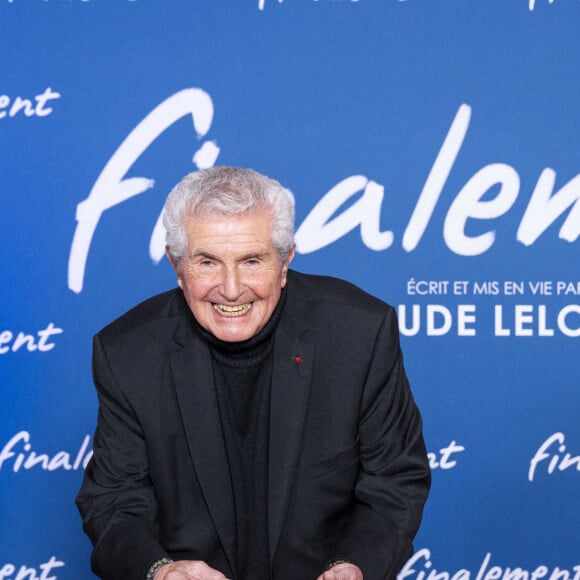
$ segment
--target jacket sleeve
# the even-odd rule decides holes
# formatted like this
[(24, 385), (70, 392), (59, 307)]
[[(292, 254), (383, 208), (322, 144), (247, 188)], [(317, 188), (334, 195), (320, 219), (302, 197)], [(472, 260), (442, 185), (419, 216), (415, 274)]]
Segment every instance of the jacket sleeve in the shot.
[(393, 579), (404, 563), (413, 553), (412, 541), (418, 529), (430, 485), (430, 472), (423, 438), (421, 417), (413, 399), (404, 367), (395, 312), (390, 308), (377, 335), (364, 389), (360, 415), (359, 438), (361, 469), (355, 489), (355, 506), (350, 525), (337, 550), (337, 557), (348, 559), (360, 567), (366, 580)]
[(93, 552), (91, 562), (93, 571), (104, 580), (142, 580), (153, 562), (168, 556), (157, 540), (155, 526), (156, 503), (152, 485), (150, 480), (146, 444), (142, 431), (129, 402), (118, 387), (98, 335), (93, 342), (93, 374), (99, 400), (99, 409), (97, 427), (94, 438), (93, 456), (85, 472), (83, 483), (76, 500), (77, 506), (83, 519), (83, 527), (93, 543)]

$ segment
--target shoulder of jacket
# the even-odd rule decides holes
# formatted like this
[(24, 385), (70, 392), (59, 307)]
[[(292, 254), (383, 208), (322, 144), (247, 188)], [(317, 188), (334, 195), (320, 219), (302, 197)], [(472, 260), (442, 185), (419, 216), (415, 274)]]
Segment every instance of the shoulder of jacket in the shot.
[(348, 281), (335, 277), (300, 273), (291, 269), (288, 274), (289, 295), (295, 294), (299, 300), (304, 301), (342, 305), (379, 314), (393, 310), (391, 305)]
[(108, 339), (117, 336), (138, 332), (140, 328), (148, 327), (152, 324), (162, 324), (165, 320), (173, 319), (182, 315), (188, 310), (182, 292), (178, 287), (151, 297), (138, 304), (114, 320), (96, 334), (103, 339)]

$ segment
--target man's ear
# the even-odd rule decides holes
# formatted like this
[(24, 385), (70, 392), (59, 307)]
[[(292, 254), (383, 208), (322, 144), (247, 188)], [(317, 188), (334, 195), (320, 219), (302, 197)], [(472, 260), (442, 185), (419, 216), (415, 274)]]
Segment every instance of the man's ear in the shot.
[(180, 273), (180, 270), (177, 262), (171, 253), (170, 250), (169, 246), (166, 245), (165, 248), (166, 255), (174, 270), (176, 274), (179, 287), (182, 288), (182, 281)]
[(287, 274), (289, 267), (289, 266), (295, 255), (295, 245), (293, 245), (285, 262), (282, 267), (282, 287), (285, 287), (287, 280)]

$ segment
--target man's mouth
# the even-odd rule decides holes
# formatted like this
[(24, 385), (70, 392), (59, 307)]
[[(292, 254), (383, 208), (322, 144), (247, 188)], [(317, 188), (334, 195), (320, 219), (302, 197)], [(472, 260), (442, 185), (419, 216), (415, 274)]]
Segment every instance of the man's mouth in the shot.
[(227, 317), (232, 317), (241, 316), (245, 314), (249, 311), (252, 306), (252, 303), (248, 303), (236, 305), (229, 305), (214, 303), (212, 303), (213, 308), (220, 314)]

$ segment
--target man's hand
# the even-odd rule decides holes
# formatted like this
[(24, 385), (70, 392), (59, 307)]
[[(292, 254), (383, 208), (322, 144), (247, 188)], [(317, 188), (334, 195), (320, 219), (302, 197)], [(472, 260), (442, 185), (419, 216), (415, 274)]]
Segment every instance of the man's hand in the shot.
[(210, 567), (204, 561), (194, 561), (183, 560), (161, 566), (153, 578), (156, 580), (227, 580), (225, 576), (220, 572)]
[(340, 563), (333, 566), (317, 578), (317, 580), (363, 580), (363, 575), (361, 570), (355, 565), (351, 563)]

